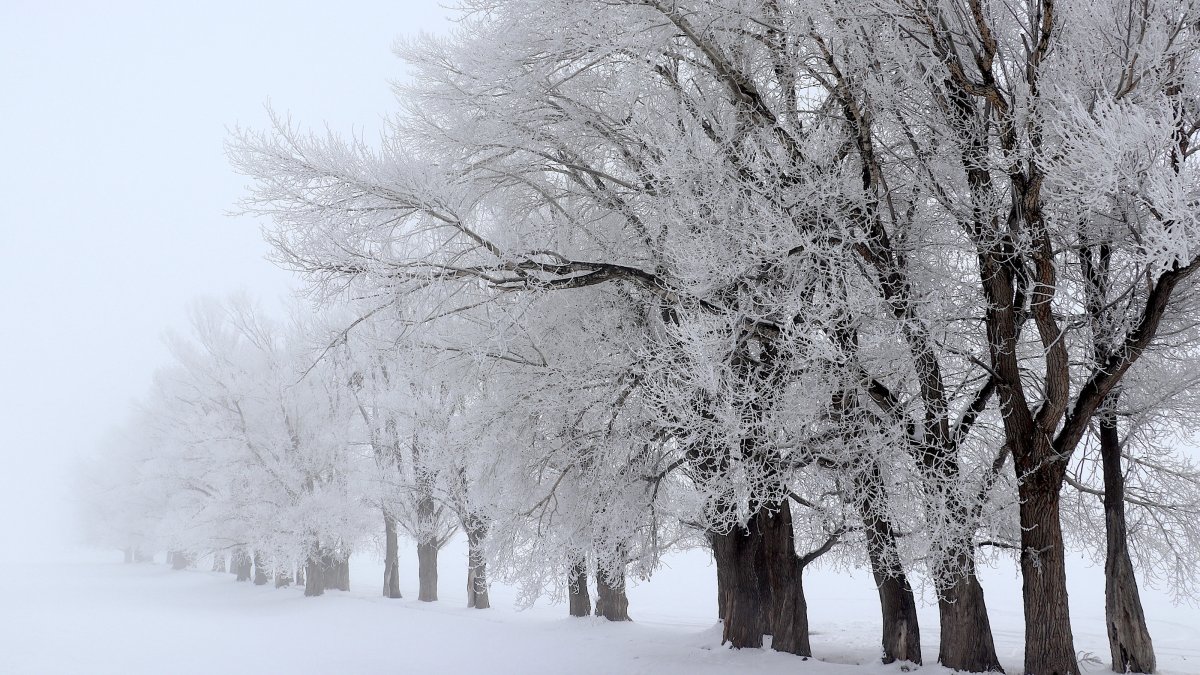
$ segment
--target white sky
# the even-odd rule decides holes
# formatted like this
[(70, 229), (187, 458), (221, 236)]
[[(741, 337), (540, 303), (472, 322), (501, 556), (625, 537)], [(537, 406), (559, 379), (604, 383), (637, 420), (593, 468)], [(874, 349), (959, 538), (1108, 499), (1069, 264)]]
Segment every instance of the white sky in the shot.
[(0, 0), (0, 559), (57, 553), (70, 525), (72, 508), (65, 478), (75, 456), (92, 453), (106, 430), (123, 419), (131, 402), (148, 388), (154, 369), (169, 358), (161, 338), (167, 328), (184, 329), (186, 304), (197, 296), (223, 296), (243, 290), (268, 302), (289, 292), (290, 275), (268, 264), (256, 221), (229, 215), (246, 182), (229, 168), (222, 152), (227, 126), (266, 127), (265, 101), (303, 124), (372, 134), (395, 105), (389, 83), (405, 74), (390, 48), (398, 35), (445, 30), (448, 13), (434, 0), (342, 0), (338, 2), (119, 2), (44, 0)]

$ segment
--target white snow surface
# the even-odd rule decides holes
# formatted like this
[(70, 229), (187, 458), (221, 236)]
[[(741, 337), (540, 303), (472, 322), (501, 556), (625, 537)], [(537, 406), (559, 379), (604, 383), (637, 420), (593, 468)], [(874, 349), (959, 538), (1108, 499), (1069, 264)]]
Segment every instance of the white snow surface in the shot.
[[(0, 673), (5, 675), (370, 674), (396, 673), (553, 674), (561, 673), (694, 675), (737, 673), (856, 675), (902, 672), (902, 666), (878, 664), (880, 616), (877, 597), (867, 574), (810, 568), (805, 577), (815, 659), (805, 660), (765, 649), (736, 651), (722, 647), (715, 615), (715, 573), (706, 551), (675, 553), (652, 580), (629, 588), (631, 624), (567, 617), (565, 606), (546, 603), (524, 610), (515, 609), (515, 589), (495, 584), (492, 610), (465, 608), (465, 550), (457, 541), (441, 554), (439, 603), (416, 602), (415, 551), (402, 549), (402, 600), (379, 598), (381, 565), (367, 553), (352, 558), (352, 590), (306, 599), (298, 588), (279, 589), (235, 582), (233, 575), (197, 570), (173, 571), (163, 564), (122, 564), (118, 553), (72, 562), (1, 564), (0, 577), (7, 585), (0, 600)], [(1144, 600), (1162, 675), (1200, 674), (1200, 611), (1189, 605), (1174, 606), (1166, 594), (1144, 588)], [(1076, 643), (1086, 673), (1108, 673), (1101, 570), (1076, 560), (1071, 567), (1071, 601)], [(1023, 655), (1019, 578), (1008, 568), (985, 570), (983, 580), (1000, 658), (1009, 673), (1019, 673)], [(924, 658), (930, 665), (937, 657), (937, 610), (927, 599), (920, 612)], [(934, 664), (919, 669), (932, 675), (948, 671)]]

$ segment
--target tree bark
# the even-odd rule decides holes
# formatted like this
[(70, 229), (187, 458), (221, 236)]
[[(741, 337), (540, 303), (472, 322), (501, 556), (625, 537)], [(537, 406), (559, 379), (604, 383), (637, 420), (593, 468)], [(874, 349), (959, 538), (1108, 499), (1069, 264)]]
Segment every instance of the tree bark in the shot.
[(771, 614), (770, 607), (771, 599), (768, 593), (762, 535), (759, 529), (758, 517), (754, 517), (743, 527), (736, 527), (725, 533), (712, 533), (714, 551), (719, 578), (724, 574), (723, 600), (719, 603), (724, 606), (722, 644), (728, 642), (734, 648), (762, 648), (763, 636), (769, 629), (767, 619)]
[(945, 667), (966, 672), (1003, 672), (995, 650), (990, 622), (986, 609), (983, 590), (975, 573), (974, 556), (965, 552), (958, 560), (953, 579), (938, 591), (940, 634), (939, 663)]
[(438, 580), (437, 559), (441, 542), (437, 541), (436, 521), (437, 517), (437, 510), (432, 494), (432, 476), (426, 471), (421, 459), (422, 446), (415, 434), (412, 441), (412, 458), (418, 496), (416, 508), (418, 540), (417, 545), (419, 583), (418, 601), (431, 602), (438, 600), (437, 584)]
[(785, 501), (775, 506), (773, 514), (763, 507), (755, 517), (759, 522), (759, 529), (763, 534), (763, 547), (768, 588), (772, 598), (769, 621), (773, 650), (805, 656), (811, 656), (807, 610), (802, 584), (802, 568), (796, 552), (790, 502)]
[(325, 591), (331, 589), (349, 591), (349, 553), (342, 558), (338, 558), (337, 551), (331, 548), (326, 548), (322, 550), (320, 558), (323, 577), (322, 584)]
[(570, 567), (568, 577), (569, 612), (572, 617), (585, 617), (591, 614), (591, 603), (587, 583), (587, 571), (586, 560), (580, 556)]
[(918, 664), (922, 663), (919, 626), (913, 592), (902, 567), (893, 526), (887, 518), (886, 496), (878, 464), (873, 462), (856, 476), (861, 497), (860, 507), (866, 535), (868, 558), (881, 603), (883, 663), (906, 661)]
[(252, 566), (250, 558), (247, 552), (244, 548), (236, 548), (233, 554), (231, 567), (236, 574), (236, 580), (240, 582), (243, 581), (250, 581), (251, 578)]
[(297, 566), (295, 572), (295, 583), (299, 586), (306, 586), (305, 564), (303, 563), (298, 565)]
[(476, 516), (470, 516), (464, 520), (463, 526), (468, 538), (468, 560), (467, 591), (468, 607), (479, 609), (486, 609), (490, 607), (487, 579), (486, 559), (483, 548), (483, 544), (487, 534), (487, 526), (484, 520)]
[(882, 618), (882, 637), (883, 663), (906, 661), (918, 664), (922, 662), (919, 631), (914, 595), (904, 573), (893, 569), (881, 558), (892, 557), (879, 550), (870, 554), (872, 573), (880, 597)]
[(1121, 451), (1115, 416), (1109, 411), (1100, 417), (1100, 443), (1104, 482), (1104, 505), (1106, 532), (1105, 590), (1107, 631), (1112, 659), (1111, 667), (1114, 672), (1153, 673), (1156, 666), (1156, 657), (1145, 619), (1128, 546), (1124, 499), (1125, 488), (1121, 462)]
[(184, 570), (190, 565), (190, 561), (187, 555), (181, 552), (176, 551), (168, 553), (169, 562), (173, 570)]
[(256, 585), (263, 585), (267, 584), (269, 577), (264, 563), (263, 554), (259, 551), (255, 551), (253, 556), (254, 574), (254, 579), (253, 583)]
[(213, 557), (212, 572), (226, 572), (226, 565), (225, 554), (218, 552), (214, 552)]
[(304, 595), (308, 597), (322, 596), (325, 590), (324, 556), (320, 549), (314, 546), (308, 557), (305, 573), (305, 588)]
[(399, 585), (398, 543), (397, 526), (394, 518), (385, 511), (384, 516), (385, 540), (385, 558), (383, 588), (383, 596), (394, 599), (402, 597)]
[(419, 582), (419, 589), (418, 600), (424, 602), (432, 602), (438, 599), (437, 587), (438, 581), (438, 572), (437, 568), (438, 548), (433, 541), (419, 542), (417, 547)]
[(598, 568), (596, 576), (597, 592), (595, 607), (595, 614), (611, 621), (631, 621), (628, 612), (628, 601), (625, 589), (625, 565), (622, 561), (620, 569), (607, 572)]
[(289, 587), (293, 582), (290, 571), (287, 566), (279, 566), (277, 565), (274, 570), (275, 586), (277, 588)]
[(1034, 675), (1077, 675), (1079, 671), (1070, 624), (1065, 566), (1065, 556), (1060, 517), (1061, 466), (1047, 462), (1039, 467), (1018, 465), (1024, 477), (1019, 486), (1022, 549), (1021, 562), (1024, 614), (1026, 630), (1025, 672)]
[(350, 575), (349, 554), (339, 562), (338, 570), (337, 589), (344, 591), (350, 591)]
[[(962, 478), (955, 455), (937, 452), (923, 461), (937, 497), (928, 513), (932, 522), (941, 521), (940, 527), (949, 529), (952, 540), (948, 545), (941, 546), (934, 561), (932, 573), (938, 598), (940, 632), (938, 662), (945, 667), (962, 672), (1003, 672), (995, 647), (983, 590), (976, 575), (974, 533), (982, 511), (982, 503), (972, 507), (964, 505), (960, 490)], [(992, 470), (998, 473), (1003, 464), (996, 464)]]

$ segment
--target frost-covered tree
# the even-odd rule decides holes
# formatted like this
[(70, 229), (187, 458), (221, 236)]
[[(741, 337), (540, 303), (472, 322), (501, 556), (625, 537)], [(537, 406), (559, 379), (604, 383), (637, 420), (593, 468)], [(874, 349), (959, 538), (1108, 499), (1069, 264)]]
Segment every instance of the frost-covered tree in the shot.
[[(922, 660), (908, 571), (923, 569), (939, 594), (942, 664), (967, 671), (999, 669), (975, 564), (980, 544), (1011, 544), (1019, 550), (1025, 588), (1026, 672), (1078, 672), (1067, 613), (1060, 495), (1073, 455), (1094, 419), (1109, 431), (1125, 374), (1155, 349), (1190, 288), (1198, 233), (1194, 166), (1197, 9), (1190, 3), (952, 2), (875, 0), (846, 8), (822, 0), (745, 2), (476, 0), (451, 38), (413, 40), (400, 49), (418, 73), (380, 147), (302, 132), (281, 118), (268, 133), (239, 132), (230, 144), (231, 159), (256, 182), (245, 208), (275, 219), (269, 236), (282, 263), (301, 272), (325, 298), (353, 293), (401, 315), (403, 341), (436, 355), (448, 372), (476, 374), (479, 385), (443, 389), (444, 376), (415, 396), (439, 447), (492, 467), (534, 502), (480, 496), (508, 543), (547, 569), (523, 572), (535, 588), (569, 570), (576, 593), (589, 563), (614, 587), (629, 560), (652, 566), (663, 513), (702, 531), (716, 553), (726, 641), (808, 652), (797, 536), (820, 547), (850, 533), (847, 519), (807, 492), (832, 480), (855, 520), (885, 608), (884, 659)], [(444, 440), (471, 427), (511, 442), (511, 458), (487, 465), (490, 445)], [(903, 545), (894, 534), (899, 523), (921, 533), (920, 545)], [(417, 471), (418, 494), (433, 494), (435, 481)], [(431, 456), (417, 433), (413, 455)]]
[[(778, 102), (792, 128), (772, 130), (767, 106), (745, 111), (732, 94), (750, 84), (730, 71), (724, 33), (704, 38), (672, 24), (691, 25), (664, 7), (553, 6), (557, 17), (587, 30), (558, 31), (548, 44), (544, 25), (526, 20), (535, 7), (513, 2), (489, 21), (471, 22), (466, 45), (415, 43), (407, 51), (421, 69), (423, 85), (410, 93), (421, 114), (403, 122), (383, 155), (298, 133), (281, 123), (274, 138), (245, 136), (233, 146), (234, 161), (263, 182), (249, 208), (274, 214), (281, 225), (272, 236), (285, 263), (310, 273), (315, 281), (362, 284), (376, 294), (381, 287), (408, 305), (434, 286), (490, 290), (489, 303), (577, 305), (602, 292), (591, 287), (614, 283), (639, 325), (628, 349), (640, 362), (607, 380), (630, 390), (607, 399), (640, 402), (644, 425), (630, 425), (685, 456), (705, 489), (720, 495), (719, 483), (741, 474), (745, 491), (713, 501), (703, 523), (731, 551), (717, 562), (731, 576), (752, 568), (738, 563), (733, 547), (753, 556), (763, 534), (743, 527), (755, 517), (779, 537), (774, 581), (761, 583), (779, 590), (775, 648), (793, 649), (783, 626), (797, 624), (786, 599), (797, 595), (789, 521), (769, 514), (790, 510), (786, 455), (771, 448), (772, 428), (779, 413), (775, 393), (793, 372), (822, 357), (807, 345), (810, 334), (837, 333), (830, 325), (842, 319), (837, 309), (804, 313), (805, 332), (796, 328), (800, 308), (811, 309), (810, 295), (828, 292), (829, 261), (844, 245), (820, 234), (821, 219), (799, 205), (833, 207), (842, 172), (804, 159), (835, 140), (839, 132), (821, 125), (823, 94)], [(741, 610), (726, 617), (727, 637), (737, 646), (761, 645), (763, 599), (727, 603)], [(610, 312), (585, 317), (593, 338), (613, 329)], [(563, 466), (602, 466), (585, 450)], [(728, 593), (754, 592), (760, 581), (725, 584)], [(600, 62), (580, 62), (579, 55), (604, 44)], [(506, 354), (520, 325), (488, 340), (501, 340)], [(623, 29), (665, 18), (671, 20), (649, 32)], [(909, 649), (889, 657), (913, 660), (920, 641), (909, 639)], [(487, 351), (487, 341), (454, 345), (460, 351)]]
[[(158, 372), (155, 385), (131, 425), (123, 433), (126, 460), (117, 462), (109, 493), (121, 488), (137, 496), (139, 517), (154, 523), (153, 543), (175, 553), (175, 559), (195, 559), (210, 552), (232, 550), (239, 577), (246, 575), (252, 562), (258, 584), (275, 574), (282, 584), (294, 564), (308, 565), (307, 592), (319, 594), (326, 569), (340, 563), (363, 535), (362, 456), (355, 439), (348, 391), (329, 368), (312, 367), (305, 327), (300, 321), (287, 328), (273, 323), (246, 301), (198, 304), (193, 312), (191, 336), (171, 339), (175, 364)], [(104, 508), (112, 497), (97, 495), (96, 503)]]
[[(1096, 412), (1154, 340), (1177, 288), (1195, 269), (1196, 216), (1194, 170), (1187, 161), (1196, 118), (1194, 104), (1197, 8), (1190, 3), (1042, 3), (972, 3), (968, 10), (946, 3), (881, 3), (871, 6), (894, 19), (900, 35), (912, 37), (895, 42), (897, 92), (915, 92), (918, 108), (906, 105), (905, 126), (896, 129), (913, 149), (916, 165), (939, 190), (936, 212), (963, 232), (977, 264), (977, 286), (984, 299), (989, 368), (995, 378), (1006, 443), (1019, 477), (1022, 566), (1025, 595), (1027, 672), (1078, 672), (1067, 611), (1059, 498), (1068, 462)], [(1075, 260), (1106, 244), (1113, 259), (1140, 272), (1113, 277), (1108, 297), (1125, 297), (1124, 317), (1104, 339), (1098, 359), (1089, 358), (1096, 342), (1071, 330), (1065, 314), (1084, 303)]]

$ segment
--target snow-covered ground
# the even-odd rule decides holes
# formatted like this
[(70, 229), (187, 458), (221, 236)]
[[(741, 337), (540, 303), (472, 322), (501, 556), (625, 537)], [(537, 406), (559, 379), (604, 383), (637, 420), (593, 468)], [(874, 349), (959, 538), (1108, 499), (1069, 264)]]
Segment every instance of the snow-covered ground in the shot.
[[(541, 605), (520, 612), (514, 609), (515, 590), (499, 585), (493, 591), (494, 609), (483, 611), (465, 609), (463, 547), (452, 545), (441, 557), (440, 603), (415, 602), (415, 553), (403, 550), (402, 601), (378, 598), (379, 564), (361, 555), (352, 566), (352, 592), (331, 591), (319, 599), (303, 598), (300, 590), (236, 583), (231, 575), (197, 570), (174, 572), (162, 564), (124, 565), (114, 553), (79, 562), (0, 564), (0, 673), (7, 675), (79, 674), (174, 675), (433, 673), (643, 673), (647, 674), (790, 673), (857, 675), (900, 672), (899, 667), (878, 665), (878, 603), (867, 577), (819, 569), (806, 574), (815, 661), (762, 650), (722, 649), (715, 614), (715, 576), (707, 555), (699, 551), (673, 556), (652, 582), (630, 588), (631, 624), (614, 624), (601, 620), (567, 618), (564, 606)], [(1144, 599), (1163, 675), (1200, 674), (1200, 611), (1190, 606), (1173, 606), (1165, 594), (1147, 589)], [(1107, 651), (1103, 619), (1102, 572), (1081, 562), (1072, 567), (1072, 607), (1077, 649), (1091, 658), (1083, 664), (1088, 672), (1106, 673)], [(989, 570), (983, 578), (1000, 656), (1009, 673), (1019, 673), (1022, 656), (1019, 581), (1012, 570)], [(921, 611), (924, 654), (928, 662), (937, 659), (937, 608), (927, 605)], [(926, 666), (923, 671), (936, 674), (943, 669)]]

